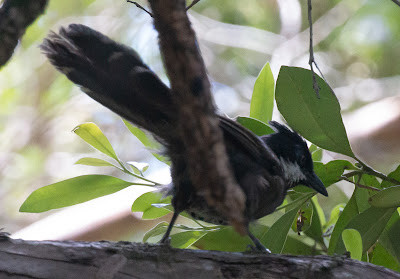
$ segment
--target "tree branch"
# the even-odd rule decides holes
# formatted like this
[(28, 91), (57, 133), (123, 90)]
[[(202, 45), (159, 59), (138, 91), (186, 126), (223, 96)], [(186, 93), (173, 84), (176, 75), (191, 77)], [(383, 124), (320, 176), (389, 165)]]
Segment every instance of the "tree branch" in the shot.
[(99, 242), (43, 241), (26, 241), (7, 238), (0, 235), (0, 278), (8, 278), (13, 276), (20, 278), (95, 278), (103, 279), (120, 278), (194, 278), (296, 278), (300, 279), (311, 278), (322, 278), (326, 279), (337, 278), (358, 278), (369, 279), (382, 278), (389, 279), (400, 278), (399, 274), (386, 268), (338, 256), (334, 257), (324, 256), (298, 256), (234, 253), (211, 251), (173, 249), (168, 246), (153, 245), (123, 242), (114, 243), (105, 241)]
[(133, 1), (127, 0), (128, 3), (132, 3), (133, 4), (137, 7), (145, 12), (151, 16), (149, 17), (153, 17), (153, 15), (146, 9), (135, 1)]
[(393, 2), (400, 7), (400, 1), (398, 0), (392, 0), (392, 2)]
[(24, 34), (27, 27), (38, 17), (43, 13), (49, 0), (5, 0), (0, 10), (0, 67), (6, 64), (11, 57), (18, 42)]
[[(237, 231), (242, 234), (246, 233), (246, 221), (244, 217), (245, 196), (233, 177), (223, 140), (210, 90), (210, 85), (203, 60), (192, 28), (186, 13), (185, 0), (149, 0), (154, 20), (155, 27), (159, 33), (159, 40), (160, 48), (167, 74), (170, 80), (174, 101), (178, 110), (179, 119), (178, 128), (184, 143), (185, 157), (189, 169), (191, 180), (198, 194), (204, 196), (209, 205), (213, 207), (228, 218)], [(180, 186), (176, 182), (175, 187)], [(183, 189), (177, 189), (178, 193)], [(175, 158), (171, 158), (173, 163)]]

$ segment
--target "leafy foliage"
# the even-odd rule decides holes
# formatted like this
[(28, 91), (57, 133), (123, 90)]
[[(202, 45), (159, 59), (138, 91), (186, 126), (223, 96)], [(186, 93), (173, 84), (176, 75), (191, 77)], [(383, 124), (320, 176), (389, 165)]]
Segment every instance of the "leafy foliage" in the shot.
[[(290, 190), (283, 204), (272, 214), (263, 218), (251, 226), (251, 230), (260, 241), (274, 253), (307, 254), (342, 254), (349, 250), (353, 259), (363, 260), (400, 270), (400, 246), (398, 234), (400, 230), (399, 204), (400, 196), (400, 185), (394, 185), (393, 181), (400, 180), (400, 167), (387, 176), (380, 174), (378, 180), (375, 172), (360, 161), (355, 165), (346, 160), (334, 160), (326, 163), (322, 163), (324, 149), (344, 154), (356, 159), (350, 146), (340, 113), (340, 106), (333, 92), (323, 79), (317, 78), (320, 89), (320, 99), (314, 92), (310, 70), (291, 67), (282, 67), (277, 81), (275, 98), (279, 110), (289, 125), (312, 143), (310, 147), (315, 171), (326, 187), (333, 185), (342, 179), (354, 183), (356, 187), (350, 199), (346, 203), (340, 202), (333, 206), (327, 220), (315, 192), (303, 186), (298, 186)], [(96, 158), (81, 158), (76, 164), (99, 167), (110, 166), (132, 176), (136, 182), (129, 182), (113, 177), (101, 175), (91, 175), (76, 177), (40, 188), (31, 194), (21, 207), (20, 212), (41, 212), (79, 203), (118, 191), (126, 187), (137, 185), (155, 186), (159, 184), (143, 176), (149, 164), (140, 162), (121, 162), (108, 139), (94, 123), (85, 123), (74, 129), (75, 133), (90, 145), (109, 157), (110, 161)], [(190, 226), (175, 224), (170, 244), (174, 247), (234, 251), (244, 251), (251, 242), (249, 238), (238, 235), (231, 227), (206, 224), (194, 220)], [(274, 87), (272, 73), (267, 63), (262, 70), (256, 82), (251, 105), (250, 117), (238, 117), (237, 121), (259, 136), (273, 132), (266, 122), (271, 119), (274, 100)], [(164, 216), (173, 210), (170, 197), (164, 197), (159, 193), (154, 191), (143, 194), (132, 203), (132, 212), (143, 212), (143, 219), (154, 219)], [(159, 144), (141, 130), (125, 121), (126, 126), (146, 147), (155, 150), (160, 148)], [(166, 231), (169, 223), (161, 222), (144, 235), (143, 241), (156, 242)], [(168, 164), (168, 160), (154, 152), (156, 158)], [(185, 218), (190, 219), (187, 213), (182, 213)]]

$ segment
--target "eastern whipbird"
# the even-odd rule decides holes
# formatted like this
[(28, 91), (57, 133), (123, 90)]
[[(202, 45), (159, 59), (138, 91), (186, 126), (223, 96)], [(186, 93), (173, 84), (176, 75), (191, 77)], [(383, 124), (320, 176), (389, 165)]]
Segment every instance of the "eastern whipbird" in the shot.
[[(171, 97), (173, 93), (143, 61), (133, 49), (112, 40), (100, 33), (84, 25), (71, 24), (68, 28), (60, 28), (59, 34), (52, 32), (41, 45), (41, 49), (53, 65), (92, 98), (134, 124), (148, 131), (164, 146), (172, 164), (171, 169), (172, 183), (166, 191), (173, 196), (172, 201), (175, 213), (161, 242), (168, 241), (170, 232), (179, 214), (184, 211), (188, 212), (193, 218), (216, 224), (228, 224), (228, 220), (208, 204), (202, 196), (196, 193), (189, 176), (182, 142), (177, 131), (178, 115), (176, 107)], [(284, 200), (287, 190), (297, 185), (302, 184), (328, 197), (326, 189), (321, 181), (314, 172), (312, 159), (306, 143), (297, 133), (274, 121), (269, 122), (275, 133), (259, 137), (233, 120), (219, 115), (220, 127), (223, 132), (225, 144), (229, 158), (236, 180), (246, 196), (245, 218), (250, 222), (272, 213)], [(258, 239), (248, 230), (248, 234), (259, 250), (266, 250)]]

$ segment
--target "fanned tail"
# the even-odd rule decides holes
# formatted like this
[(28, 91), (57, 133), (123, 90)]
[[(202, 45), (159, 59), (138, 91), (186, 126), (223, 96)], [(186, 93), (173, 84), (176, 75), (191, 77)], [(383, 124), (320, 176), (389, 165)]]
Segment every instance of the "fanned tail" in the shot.
[(59, 34), (52, 32), (40, 46), (43, 52), (57, 69), (64, 74), (73, 82), (81, 87), (84, 92), (97, 101), (134, 124), (149, 131), (166, 146), (175, 142), (177, 114), (170, 97), (171, 91), (148, 67), (134, 50), (126, 46), (119, 44), (100, 33), (84, 25), (72, 24), (65, 28), (61, 28)]

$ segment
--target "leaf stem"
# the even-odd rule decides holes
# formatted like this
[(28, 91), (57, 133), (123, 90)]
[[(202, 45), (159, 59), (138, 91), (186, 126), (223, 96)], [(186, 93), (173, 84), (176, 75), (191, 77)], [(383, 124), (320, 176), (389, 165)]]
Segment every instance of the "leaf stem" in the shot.
[(121, 167), (122, 168), (117, 168), (119, 169), (125, 173), (133, 176), (137, 178), (145, 181), (151, 183), (155, 184), (153, 185), (146, 185), (149, 186), (156, 186), (161, 185), (160, 183), (153, 181), (142, 176), (136, 174), (128, 170), (125, 166), (123, 162), (119, 159), (117, 161)]

